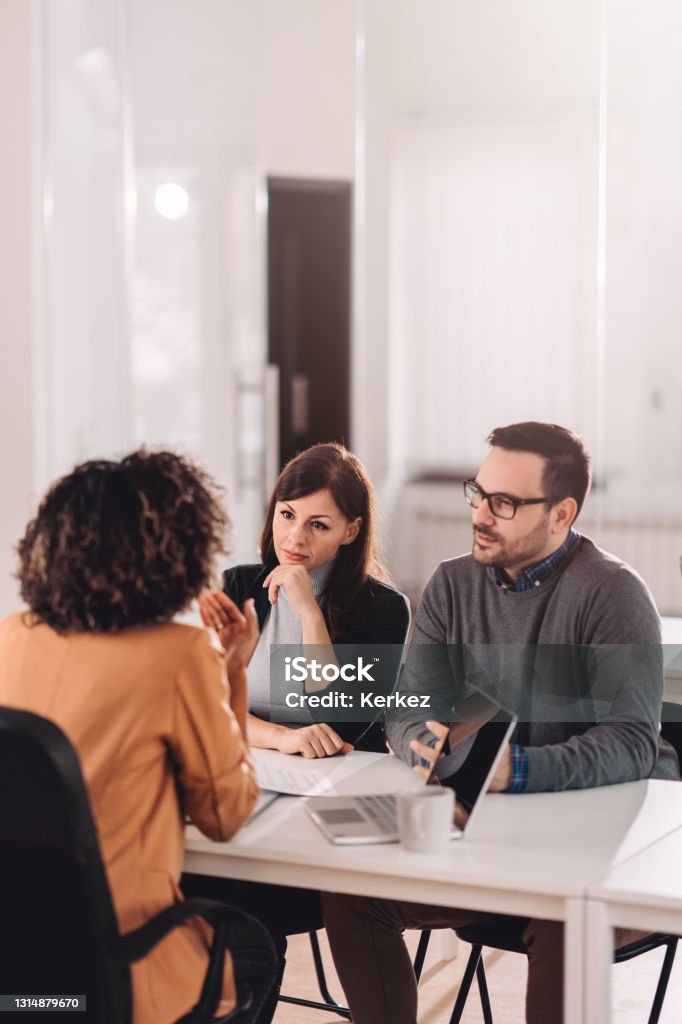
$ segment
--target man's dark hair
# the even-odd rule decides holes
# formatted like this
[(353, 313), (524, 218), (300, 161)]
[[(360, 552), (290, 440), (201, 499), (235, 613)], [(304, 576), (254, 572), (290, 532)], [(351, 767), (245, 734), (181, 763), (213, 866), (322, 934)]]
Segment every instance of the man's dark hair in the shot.
[(229, 521), (221, 500), (222, 494), (209, 475), (187, 459), (168, 451), (149, 453), (142, 449), (118, 461), (97, 460), (83, 463), (51, 486), (18, 546), (21, 595), (36, 617), (59, 632), (116, 633), (128, 627), (167, 620), (186, 607), (212, 579), (214, 558), (225, 550)]
[(546, 494), (560, 500), (566, 497), (575, 498), (578, 516), (591, 484), (591, 460), (580, 437), (566, 428), (553, 424), (535, 421), (528, 421), (494, 429), (487, 439), (489, 445), (512, 451), (534, 453), (545, 459), (545, 467), (543, 475), (543, 485)]

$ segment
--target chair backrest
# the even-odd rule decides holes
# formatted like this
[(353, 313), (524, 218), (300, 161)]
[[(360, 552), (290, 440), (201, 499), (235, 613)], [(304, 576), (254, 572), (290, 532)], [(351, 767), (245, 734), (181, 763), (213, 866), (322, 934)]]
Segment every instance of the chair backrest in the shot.
[(682, 705), (672, 702), (664, 701), (662, 705), (661, 724), (661, 736), (670, 743), (676, 751), (681, 768), (682, 766)]
[(77, 755), (68, 739), (54, 723), (33, 713), (0, 707), (0, 945), (0, 992), (7, 994), (87, 995), (87, 1019), (108, 1024), (122, 1024), (132, 1018), (129, 968), (113, 966), (106, 958), (118, 939), (117, 923), (98, 846), (97, 835)]

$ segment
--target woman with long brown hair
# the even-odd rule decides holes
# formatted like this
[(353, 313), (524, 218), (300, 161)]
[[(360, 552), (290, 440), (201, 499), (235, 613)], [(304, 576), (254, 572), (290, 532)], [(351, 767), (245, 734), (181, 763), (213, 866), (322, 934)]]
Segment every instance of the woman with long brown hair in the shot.
[[(224, 590), (207, 592), (199, 599), (203, 622), (218, 631), (221, 643), (230, 608), (253, 601), (261, 632), (257, 643), (245, 636), (239, 657), (248, 665), (249, 711), (247, 726), (249, 744), (313, 758), (345, 753), (355, 747), (386, 751), (381, 721), (299, 721), (289, 724), (271, 721), (270, 649), (272, 645), (303, 645), (302, 650), (322, 651), (325, 661), (344, 661), (350, 652), (363, 652), (374, 663), (371, 653), (380, 650), (381, 680), (377, 677), (371, 688), (389, 692), (394, 684), (409, 623), (409, 606), (405, 596), (390, 585), (378, 555), (374, 490), (362, 463), (340, 444), (318, 444), (297, 455), (284, 468), (270, 497), (260, 541), (261, 563), (239, 566), (224, 573)], [(210, 895), (245, 908), (267, 926), (281, 958), (280, 979), (285, 965), (286, 936), (323, 927), (319, 892), (236, 881), (186, 876), (182, 883), (188, 896)], [(258, 1024), (268, 1024), (276, 1009), (277, 993), (274, 989), (258, 1016)]]
[(342, 445), (318, 444), (297, 455), (284, 468), (271, 495), (260, 539), (261, 564), (240, 565), (224, 573), (224, 591), (208, 592), (199, 600), (203, 621), (221, 634), (222, 623), (227, 621), (231, 601), (241, 608), (246, 600), (253, 599), (262, 634), (256, 646), (242, 655), (249, 664), (249, 699), (248, 736), (251, 746), (270, 748), (311, 758), (333, 755), (359, 745), (364, 749), (385, 750), (380, 722), (316, 721), (291, 724), (271, 720), (271, 694), (282, 689), (281, 680), (270, 680), (270, 652), (273, 645), (301, 645), (329, 651), (332, 645), (341, 650), (381, 650), (378, 667), (381, 691), (390, 690), (398, 667), (400, 647), (406, 638), (409, 622), (409, 606), (406, 597), (390, 585), (378, 554), (374, 490), (362, 463)]

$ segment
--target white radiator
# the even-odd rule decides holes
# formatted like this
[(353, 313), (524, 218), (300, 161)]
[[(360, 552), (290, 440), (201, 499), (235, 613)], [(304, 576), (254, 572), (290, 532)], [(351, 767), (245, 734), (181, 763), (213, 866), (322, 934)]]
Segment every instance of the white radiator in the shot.
[(682, 555), (682, 524), (676, 523), (653, 524), (641, 523), (623, 523), (606, 521), (600, 530), (590, 528), (590, 524), (585, 524), (582, 528), (598, 545), (631, 565), (642, 577), (652, 592), (661, 615), (676, 616), (682, 615), (682, 576), (679, 559)]

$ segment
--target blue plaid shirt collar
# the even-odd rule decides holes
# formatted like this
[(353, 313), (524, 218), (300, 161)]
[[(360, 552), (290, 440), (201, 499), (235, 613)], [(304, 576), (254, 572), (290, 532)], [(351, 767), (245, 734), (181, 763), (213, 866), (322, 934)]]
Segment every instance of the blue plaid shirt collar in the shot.
[(571, 527), (564, 543), (555, 551), (546, 558), (522, 571), (513, 582), (508, 579), (502, 570), (496, 567), (491, 567), (490, 572), (496, 584), (509, 590), (516, 592), (527, 591), (539, 586), (549, 578), (555, 571), (578, 539), (579, 534)]

